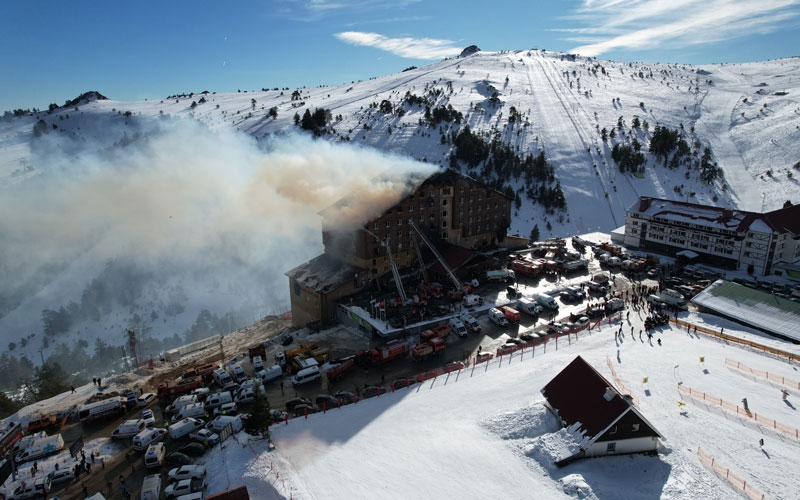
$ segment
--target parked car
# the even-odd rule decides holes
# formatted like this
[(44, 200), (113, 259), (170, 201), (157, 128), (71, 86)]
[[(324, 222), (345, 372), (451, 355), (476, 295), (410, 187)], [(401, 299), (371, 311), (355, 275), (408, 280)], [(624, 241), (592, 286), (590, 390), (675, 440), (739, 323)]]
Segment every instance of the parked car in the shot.
[(168, 454), (166, 460), (168, 464), (181, 466), (182, 465), (188, 465), (192, 463), (192, 459), (188, 456), (182, 453), (178, 452), (173, 452)]
[(363, 389), (362, 393), (362, 397), (365, 399), (377, 396), (381, 394), (385, 393), (385, 389), (380, 386), (368, 386)]
[(341, 403), (343, 405), (350, 404), (354, 403), (356, 399), (355, 395), (351, 392), (345, 391), (337, 391), (334, 395)]
[(330, 395), (320, 394), (315, 399), (315, 403), (317, 407), (322, 408), (324, 404), (327, 409), (334, 408), (338, 407), (339, 403), (336, 397)]
[(291, 412), (295, 417), (302, 416), (309, 414), (312, 414), (318, 412), (317, 408), (310, 404), (302, 403), (303, 404), (298, 404), (294, 406)]
[(448, 363), (442, 368), (447, 372), (452, 372), (460, 370), (464, 368), (465, 366), (464, 362), (460, 361), (453, 361)]
[(218, 434), (208, 429), (198, 429), (197, 431), (189, 433), (188, 436), (190, 440), (200, 443), (207, 443), (211, 445), (217, 444), (220, 438)]
[[(280, 410), (275, 409), (271, 409), (270, 412), (270, 418), (273, 423), (280, 423), (285, 421), (287, 414), (287, 413)], [(344, 404), (346, 403), (341, 403)]]
[(185, 479), (173, 483), (167, 486), (164, 490), (164, 495), (169, 499), (202, 490), (204, 485), (194, 485), (191, 479)]
[(178, 449), (179, 452), (189, 456), (201, 456), (205, 453), (206, 449), (205, 445), (201, 442), (190, 442), (183, 446)]
[(587, 309), (585, 315), (591, 319), (601, 317), (605, 315), (605, 312), (603, 308), (598, 307), (590, 309)]
[(167, 476), (169, 481), (178, 481), (186, 479), (199, 479), (205, 477), (206, 473), (206, 467), (203, 465), (185, 465), (169, 470)]
[(599, 283), (595, 281), (592, 281), (588, 282), (587, 287), (588, 288), (590, 292), (597, 294), (605, 294), (607, 290), (606, 286)]
[(569, 332), (569, 326), (558, 323), (551, 322), (548, 325), (546, 330), (547, 334), (563, 334)]
[(493, 357), (493, 354), (488, 352), (481, 352), (476, 355), (476, 364), (490, 361)]
[(51, 471), (47, 476), (51, 483), (55, 485), (72, 482), (76, 478), (71, 468), (62, 468), (62, 469)]
[(221, 405), (213, 410), (213, 416), (224, 415), (235, 415), (238, 411), (237, 403), (231, 402), (229, 403), (225, 403)]
[(156, 394), (152, 393), (144, 393), (138, 397), (137, 401), (139, 407), (144, 407), (148, 406), (156, 400)]
[(288, 412), (293, 412), (295, 406), (303, 404), (311, 406), (311, 401), (301, 397), (296, 397), (298, 398), (293, 398), (285, 402), (285, 406)]
[(32, 482), (24, 482), (19, 486), (13, 490), (12, 494), (7, 497), (8, 500), (22, 500), (30, 498), (46, 498), (51, 488), (51, 484), (49, 478), (42, 478), (36, 479)]
[(149, 410), (146, 410), (142, 411), (142, 419), (145, 423), (146, 427), (153, 427), (155, 424), (155, 419), (153, 411), (148, 409)]

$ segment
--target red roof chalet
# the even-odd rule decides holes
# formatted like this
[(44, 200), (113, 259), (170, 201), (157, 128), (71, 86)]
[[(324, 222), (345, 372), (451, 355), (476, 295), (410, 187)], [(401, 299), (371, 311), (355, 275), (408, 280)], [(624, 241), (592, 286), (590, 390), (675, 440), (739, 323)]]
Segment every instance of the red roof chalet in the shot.
[(658, 439), (663, 437), (625, 397), (607, 380), (579, 355), (547, 384), (541, 391), (553, 411), (561, 420), (565, 428), (579, 422), (580, 429), (587, 439), (579, 453), (559, 461), (557, 465), (564, 465), (578, 458), (646, 452), (655, 452), (658, 445)]

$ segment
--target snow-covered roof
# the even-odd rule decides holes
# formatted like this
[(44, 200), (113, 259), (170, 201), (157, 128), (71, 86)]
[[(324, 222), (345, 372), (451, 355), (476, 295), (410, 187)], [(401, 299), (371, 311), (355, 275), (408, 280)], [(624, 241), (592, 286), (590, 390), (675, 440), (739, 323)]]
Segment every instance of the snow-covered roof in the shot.
[(783, 232), (800, 233), (800, 206), (789, 206), (764, 214), (671, 200), (646, 197), (642, 197), (628, 208), (628, 212), (639, 213), (646, 216), (679, 223), (681, 222), (740, 233), (751, 231), (763, 233)]
[(734, 319), (740, 322), (766, 332), (796, 341), (800, 341), (800, 304), (778, 297), (772, 294), (749, 288), (739, 284), (722, 280), (718, 280), (692, 299), (695, 304), (721, 315)]

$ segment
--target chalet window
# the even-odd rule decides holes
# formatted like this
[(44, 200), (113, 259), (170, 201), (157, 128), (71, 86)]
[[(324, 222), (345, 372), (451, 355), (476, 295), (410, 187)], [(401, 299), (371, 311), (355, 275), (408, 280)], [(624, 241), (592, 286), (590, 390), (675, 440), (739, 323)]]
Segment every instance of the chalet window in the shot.
[(412, 202), (409, 206), (409, 211), (413, 212), (414, 210), (414, 206)]
[(441, 239), (446, 240), (448, 235), (447, 232), (442, 232)]
[(442, 189), (442, 194), (445, 195), (449, 195), (451, 194), (451, 190), (450, 187), (446, 187)]
[(610, 442), (607, 444), (607, 448), (606, 452), (609, 454), (611, 454), (615, 453), (616, 443), (617, 442)]
[(442, 202), (442, 206), (447, 206), (448, 202), (448, 200), (447, 199), (443, 199)]
[(379, 223), (375, 222), (373, 228), (374, 230), (378, 230), (378, 224)]
[(391, 226), (391, 222), (392, 221), (388, 220), (386, 222), (386, 227), (390, 227)]
[(617, 426), (614, 426), (609, 430), (609, 434), (616, 434), (617, 432)]
[(447, 217), (448, 213), (447, 210), (443, 210), (442, 213), (442, 217)]
[(634, 432), (638, 432), (640, 427), (640, 424), (636, 423), (637, 424), (632, 424), (632, 431)]
[(448, 227), (447, 226), (447, 222), (446, 220), (442, 220), (442, 228)]

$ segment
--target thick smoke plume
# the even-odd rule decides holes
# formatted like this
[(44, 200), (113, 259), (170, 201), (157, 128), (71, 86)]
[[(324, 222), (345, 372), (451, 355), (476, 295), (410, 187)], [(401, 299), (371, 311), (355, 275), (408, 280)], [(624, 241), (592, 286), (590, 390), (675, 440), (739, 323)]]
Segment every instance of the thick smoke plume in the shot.
[[(0, 278), (3, 283), (1, 314), (5, 315), (35, 291), (40, 299), (50, 283), (63, 280), (66, 272), (101, 268), (110, 259), (122, 259), (161, 273), (173, 268), (206, 284), (206, 294), (218, 293), (219, 302), (254, 301), (274, 310), (288, 307), (288, 287), (284, 272), (322, 252), (320, 211), (353, 192), (357, 201), (329, 220), (340, 229), (355, 228), (400, 199), (415, 181), (432, 173), (435, 167), (369, 150), (295, 136), (280, 137), (260, 144), (250, 137), (227, 130), (212, 130), (192, 120), (158, 120), (125, 147), (88, 146), (65, 156), (57, 143), (39, 142), (32, 161), (36, 174), (22, 182), (6, 186), (0, 201), (0, 232), (4, 241), (0, 249)], [(43, 307), (57, 307), (71, 300), (80, 301), (80, 291), (93, 276), (70, 275), (74, 293), (43, 299)]]

